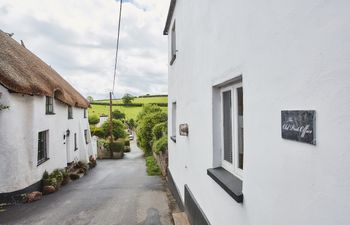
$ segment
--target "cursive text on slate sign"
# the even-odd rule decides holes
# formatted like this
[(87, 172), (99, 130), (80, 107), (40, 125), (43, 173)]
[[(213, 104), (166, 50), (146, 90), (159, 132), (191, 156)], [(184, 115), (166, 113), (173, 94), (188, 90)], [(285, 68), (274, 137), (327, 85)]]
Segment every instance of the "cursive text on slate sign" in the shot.
[(281, 126), (282, 138), (311, 144), (316, 145), (315, 127), (316, 123), (315, 112), (314, 110), (285, 110), (281, 112)]

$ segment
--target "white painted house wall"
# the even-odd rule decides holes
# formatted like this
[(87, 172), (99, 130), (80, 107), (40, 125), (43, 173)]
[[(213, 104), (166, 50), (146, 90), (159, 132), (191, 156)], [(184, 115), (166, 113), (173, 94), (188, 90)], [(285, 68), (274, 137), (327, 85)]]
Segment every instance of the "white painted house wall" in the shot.
[[(0, 112), (0, 156), (1, 160), (0, 167), (0, 193), (13, 192), (27, 187), (40, 180), (45, 170), (51, 173), (54, 169), (67, 167), (67, 162), (80, 161), (88, 162), (88, 158), (91, 154), (96, 157), (96, 150), (93, 150), (92, 142), (85, 144), (84, 129), (88, 129), (88, 139), (91, 140), (88, 118), (84, 118), (84, 109), (73, 107), (73, 119), (68, 119), (68, 106), (54, 99), (54, 111), (55, 115), (47, 115), (45, 110), (46, 100), (44, 96), (33, 96), (11, 93), (9, 93), (7, 89), (0, 85), (0, 91), (2, 94), (1, 103), (11, 107)], [(38, 166), (37, 158), (38, 156), (38, 132), (49, 130), (48, 151), (48, 156), (49, 160)], [(77, 133), (78, 150), (74, 151), (74, 133)], [(64, 140), (64, 136), (69, 128), (70, 132), (69, 141)], [(70, 148), (67, 154), (67, 144)]]
[[(179, 136), (178, 127), (176, 144), (169, 139), (169, 168), (183, 199), (184, 197), (184, 184), (188, 185), (197, 201), (212, 225), (263, 225), (350, 225), (350, 137), (350, 16), (349, 12), (350, 2), (345, 0), (325, 1), (320, 0), (256, 1), (225, 0), (217, 2), (207, 0), (177, 1), (172, 21), (176, 20), (176, 36), (177, 56), (173, 65), (169, 67), (169, 118), (172, 118), (172, 102), (177, 102), (176, 126), (183, 123), (189, 123), (189, 137)], [(213, 125), (218, 120), (212, 116), (217, 102), (212, 86), (243, 74), (244, 106), (244, 137), (245, 145), (243, 187), (244, 203), (237, 203), (216, 183), (206, 173), (207, 169), (218, 166), (215, 158), (218, 150), (214, 142), (218, 134), (213, 132)], [(281, 139), (281, 111), (289, 109), (316, 110), (316, 146)], [(171, 119), (169, 119), (169, 135), (172, 130)], [(169, 53), (171, 42), (169, 34)]]

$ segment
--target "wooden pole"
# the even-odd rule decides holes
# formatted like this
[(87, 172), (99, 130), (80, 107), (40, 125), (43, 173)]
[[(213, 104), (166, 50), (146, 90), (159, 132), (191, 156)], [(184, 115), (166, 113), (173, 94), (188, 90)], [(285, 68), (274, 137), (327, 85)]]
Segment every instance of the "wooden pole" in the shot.
[(113, 126), (112, 121), (113, 123), (112, 112), (112, 92), (110, 92), (110, 110), (109, 121), (110, 119), (109, 123), (110, 121), (109, 125), (110, 141), (110, 155), (112, 159), (113, 157), (113, 151), (112, 147), (113, 139)]

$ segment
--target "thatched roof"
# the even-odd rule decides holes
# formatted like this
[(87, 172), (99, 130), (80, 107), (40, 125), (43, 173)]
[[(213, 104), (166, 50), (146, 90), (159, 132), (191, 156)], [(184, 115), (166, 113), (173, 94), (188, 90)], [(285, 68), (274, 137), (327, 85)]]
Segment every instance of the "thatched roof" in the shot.
[(0, 30), (0, 84), (2, 85), (12, 92), (21, 93), (30, 95), (49, 96), (54, 97), (64, 103), (73, 106), (85, 108), (89, 107), (89, 102), (53, 69), (39, 58), (23, 46), (13, 39), (7, 34)]

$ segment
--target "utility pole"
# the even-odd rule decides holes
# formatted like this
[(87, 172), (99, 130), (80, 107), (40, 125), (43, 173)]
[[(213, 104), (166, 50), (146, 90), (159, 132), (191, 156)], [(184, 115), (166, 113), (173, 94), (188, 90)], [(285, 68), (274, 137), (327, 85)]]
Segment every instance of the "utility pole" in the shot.
[(110, 122), (109, 125), (110, 141), (110, 155), (112, 159), (113, 157), (113, 151), (112, 147), (113, 139), (113, 126), (112, 121), (113, 123), (112, 112), (112, 92), (110, 92), (110, 113), (109, 118)]

